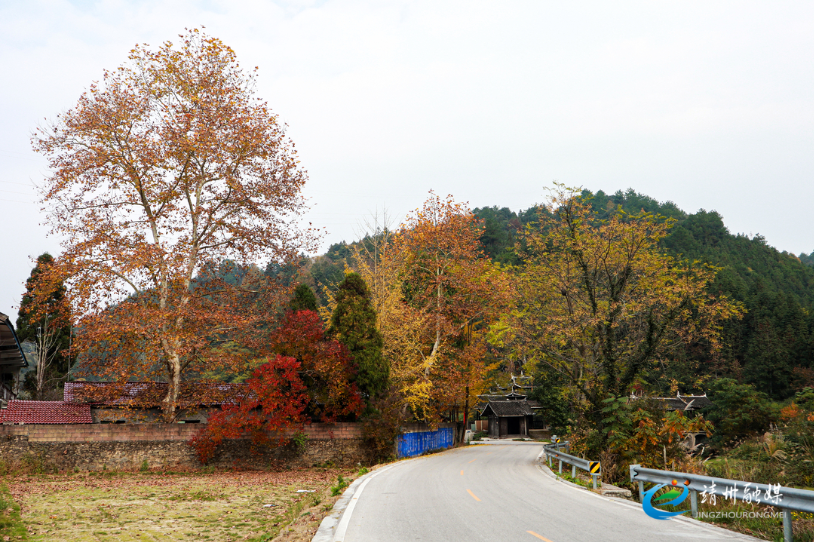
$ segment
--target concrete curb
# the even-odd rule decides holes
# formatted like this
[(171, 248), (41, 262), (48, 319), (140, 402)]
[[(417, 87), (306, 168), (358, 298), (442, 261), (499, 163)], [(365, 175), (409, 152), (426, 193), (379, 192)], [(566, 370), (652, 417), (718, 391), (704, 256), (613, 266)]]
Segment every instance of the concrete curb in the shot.
[[(590, 489), (580, 485), (576, 484), (565, 479), (560, 477), (558, 474), (553, 472), (547, 465), (544, 459), (545, 453), (544, 449), (538, 456), (536, 460), (538, 468), (545, 474), (555, 479), (555, 480), (573, 487), (593, 493)], [(595, 493), (598, 495), (600, 493)]]
[[(616, 498), (626, 500), (626, 496), (610, 493), (615, 490), (608, 489), (606, 493), (602, 493), (602, 489), (601, 480), (599, 490), (597, 491), (591, 489), (569, 481), (561, 477), (550, 469), (543, 458), (545, 450), (539, 454), (536, 460), (539, 468), (546, 474), (565, 484), (594, 493), (607, 498)], [(629, 491), (622, 488), (616, 488), (620, 492)], [(616, 487), (605, 484), (606, 488), (614, 488)], [(627, 496), (632, 498), (632, 494)]]
[(374, 474), (379, 473), (394, 465), (391, 465), (376, 469), (356, 479), (344, 492), (334, 505), (331, 514), (323, 518), (317, 531), (312, 539), (312, 542), (334, 542), (334, 536), (341, 517), (357, 490), (366, 479), (372, 478)]

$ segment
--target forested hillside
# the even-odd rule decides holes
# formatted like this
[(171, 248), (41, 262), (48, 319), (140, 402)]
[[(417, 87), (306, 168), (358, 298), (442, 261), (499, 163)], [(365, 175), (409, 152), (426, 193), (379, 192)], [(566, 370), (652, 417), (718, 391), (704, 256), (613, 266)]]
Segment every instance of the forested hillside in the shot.
[[(753, 237), (729, 232), (718, 212), (702, 210), (689, 215), (670, 202), (662, 203), (631, 190), (610, 195), (600, 191), (595, 194), (586, 191), (596, 212), (606, 218), (620, 210), (632, 214), (644, 210), (676, 221), (663, 243), (664, 250), (675, 258), (701, 261), (721, 268), (710, 293), (725, 295), (743, 304), (747, 312), (741, 320), (727, 322), (724, 332), (725, 344), (721, 352), (712, 355), (705, 344), (686, 344), (675, 363), (666, 365), (667, 379), (659, 378), (648, 384), (670, 394), (670, 386), (677, 384), (682, 392), (704, 391), (710, 377), (732, 377), (755, 386), (776, 399), (785, 399), (804, 387), (814, 384), (814, 256), (797, 256), (772, 248), (759, 234)], [(487, 207), (473, 209), (483, 228), (480, 239), (485, 251), (492, 260), (505, 265), (524, 265), (515, 248), (519, 242), (522, 246), (525, 226), (537, 220), (538, 208), (534, 206), (517, 212), (507, 208)], [(347, 243), (333, 244), (325, 255), (301, 260), (299, 270), (294, 266), (267, 269), (267, 274), (281, 276), (287, 281), (295, 279), (311, 285), (323, 305), (327, 304), (327, 294), (342, 280), (347, 259), (351, 252)]]
[[(592, 202), (595, 210), (606, 217), (620, 209), (631, 214), (642, 210), (674, 219), (675, 223), (664, 243), (664, 249), (676, 258), (702, 261), (721, 268), (713, 286), (714, 293), (723, 294), (742, 303), (747, 311), (742, 320), (728, 322), (724, 333), (726, 345), (722, 353), (712, 356), (703, 344), (687, 345), (683, 352), (683, 363), (674, 364), (667, 370), (678, 382), (682, 391), (703, 390), (705, 376), (735, 376), (778, 399), (787, 398), (797, 390), (814, 383), (814, 268), (805, 264), (814, 261), (811, 256), (787, 254), (767, 245), (764, 238), (758, 235), (752, 238), (729, 232), (718, 212), (701, 210), (694, 214), (687, 214), (670, 202), (660, 203), (649, 197), (629, 190), (608, 195), (601, 191), (593, 195)], [(489, 256), (498, 262), (523, 265), (515, 251), (516, 242), (522, 242), (524, 226), (538, 217), (536, 207), (516, 213), (506, 208), (476, 208), (474, 212), (483, 222), (484, 230), (481, 240)]]

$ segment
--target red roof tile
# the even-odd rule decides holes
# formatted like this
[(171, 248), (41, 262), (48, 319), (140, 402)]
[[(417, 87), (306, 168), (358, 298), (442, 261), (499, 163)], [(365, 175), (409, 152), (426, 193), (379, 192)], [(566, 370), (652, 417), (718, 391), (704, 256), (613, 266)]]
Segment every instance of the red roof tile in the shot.
[(7, 409), (0, 410), (0, 423), (13, 424), (74, 424), (93, 423), (90, 411), (90, 405), (84, 404), (73, 404), (60, 401), (38, 401), (10, 400)]
[[(80, 381), (64, 383), (63, 401), (74, 404), (85, 404), (144, 408), (161, 407), (167, 392), (167, 382), (91, 382)], [(204, 406), (219, 406), (225, 404), (237, 404), (251, 394), (246, 384), (239, 383), (197, 382), (182, 382), (178, 400), (178, 407), (185, 408)]]

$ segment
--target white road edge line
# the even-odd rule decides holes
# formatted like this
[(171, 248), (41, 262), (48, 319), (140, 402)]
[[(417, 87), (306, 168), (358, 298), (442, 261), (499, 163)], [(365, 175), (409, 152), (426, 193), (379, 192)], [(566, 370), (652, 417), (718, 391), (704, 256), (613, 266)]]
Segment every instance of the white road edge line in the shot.
[(396, 465), (390, 465), (375, 472), (362, 483), (355, 492), (343, 514), (336, 529), (334, 537), (334, 542), (344, 542), (345, 535), (355, 506), (358, 500), (366, 486), (373, 478), (395, 466)]

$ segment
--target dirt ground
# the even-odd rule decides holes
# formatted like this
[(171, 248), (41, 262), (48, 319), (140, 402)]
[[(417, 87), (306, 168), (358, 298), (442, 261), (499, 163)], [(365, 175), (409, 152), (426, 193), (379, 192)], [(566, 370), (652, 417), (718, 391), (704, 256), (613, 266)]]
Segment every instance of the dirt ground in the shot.
[(322, 519), (330, 510), (338, 497), (331, 495), (330, 486), (335, 485), (338, 475), (353, 479), (357, 474), (349, 469), (312, 468), (274, 472), (226, 472), (209, 474), (191, 473), (174, 474), (156, 473), (97, 473), (7, 476), (5, 481), (14, 499), (21, 507), (21, 516), (29, 535), (27, 539), (37, 541), (237, 541), (241, 540), (258, 541), (284, 540), (288, 542), (310, 540)]

